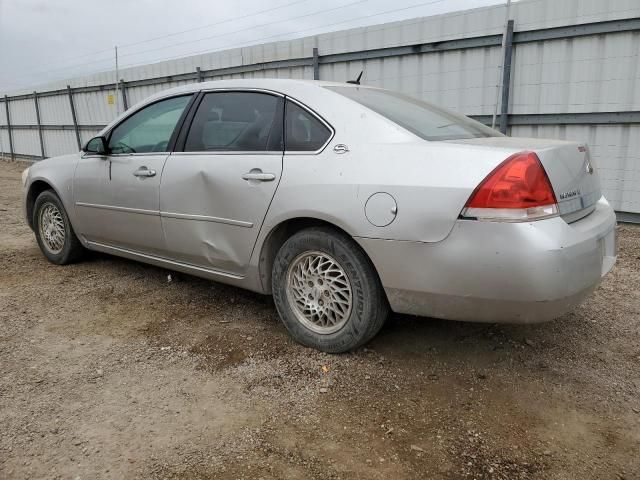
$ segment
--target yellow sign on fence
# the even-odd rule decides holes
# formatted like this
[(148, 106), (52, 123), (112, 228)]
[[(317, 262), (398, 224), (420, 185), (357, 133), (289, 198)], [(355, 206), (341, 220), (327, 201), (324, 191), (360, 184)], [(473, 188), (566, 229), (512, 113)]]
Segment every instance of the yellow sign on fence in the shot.
[(113, 105), (115, 103), (114, 96), (113, 94), (108, 94), (107, 97), (107, 101), (108, 105)]

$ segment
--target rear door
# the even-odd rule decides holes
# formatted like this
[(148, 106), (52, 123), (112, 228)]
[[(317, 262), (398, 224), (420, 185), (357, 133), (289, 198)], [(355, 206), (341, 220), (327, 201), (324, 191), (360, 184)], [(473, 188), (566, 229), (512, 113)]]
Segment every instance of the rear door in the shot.
[(169, 156), (165, 165), (160, 190), (160, 209), (168, 254), (175, 260), (200, 267), (238, 275), (244, 274), (264, 218), (281, 176), (283, 149), (283, 96), (269, 92), (255, 91), (220, 91), (205, 92), (190, 123), (181, 132), (175, 152)]
[(108, 155), (83, 157), (77, 167), (74, 182), (74, 191), (77, 215), (82, 234), (90, 241), (98, 243), (156, 255), (164, 252), (164, 240), (159, 213), (159, 189), (161, 174), (169, 151), (172, 138), (177, 132), (177, 127), (193, 95), (182, 95), (161, 100), (144, 107), (126, 118), (111, 130), (108, 136)]

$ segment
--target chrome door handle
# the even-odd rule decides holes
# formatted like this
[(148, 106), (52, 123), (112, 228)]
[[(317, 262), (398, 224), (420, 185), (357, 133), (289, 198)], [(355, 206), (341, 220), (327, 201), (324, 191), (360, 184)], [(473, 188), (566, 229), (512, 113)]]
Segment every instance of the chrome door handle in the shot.
[(242, 179), (250, 181), (272, 181), (276, 179), (276, 175), (271, 173), (264, 173), (261, 171), (255, 171), (253, 170), (249, 172), (242, 175)]
[(141, 167), (133, 173), (134, 176), (139, 177), (152, 177), (156, 175), (156, 171), (152, 169), (147, 169), (147, 167), (142, 166), (144, 167)]

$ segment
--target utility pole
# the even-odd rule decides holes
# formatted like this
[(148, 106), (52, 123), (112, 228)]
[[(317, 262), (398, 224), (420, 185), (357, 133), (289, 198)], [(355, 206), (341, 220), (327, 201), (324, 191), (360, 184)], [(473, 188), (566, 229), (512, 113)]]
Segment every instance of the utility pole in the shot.
[(118, 48), (119, 47), (115, 46), (115, 71), (116, 75), (115, 84), (115, 94), (116, 112), (116, 116), (119, 116), (120, 112), (119, 99), (119, 91), (120, 85), (119, 79), (118, 56)]
[[(498, 69), (497, 73), (496, 84), (496, 94), (495, 98), (494, 111), (492, 117), (492, 123), (491, 127), (495, 129), (496, 123), (496, 119), (498, 111), (498, 104), (500, 96), (501, 88), (501, 80), (503, 77), (504, 67), (505, 69), (504, 60)], [(504, 59), (506, 44), (507, 37), (508, 33), (508, 23), (510, 18), (510, 14), (511, 0), (507, 0), (506, 5), (505, 23), (504, 28), (502, 40), (500, 59)]]

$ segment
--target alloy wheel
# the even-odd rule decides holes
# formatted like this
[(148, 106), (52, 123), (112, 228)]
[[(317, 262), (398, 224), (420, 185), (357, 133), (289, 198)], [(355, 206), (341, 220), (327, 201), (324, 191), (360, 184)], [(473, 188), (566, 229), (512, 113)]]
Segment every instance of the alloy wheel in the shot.
[(347, 321), (351, 312), (353, 299), (351, 283), (345, 271), (335, 259), (326, 253), (318, 251), (307, 251), (297, 256), (290, 264), (287, 273), (286, 293), (293, 311), (299, 321), (306, 327), (319, 334), (331, 334), (341, 329)]
[(40, 236), (44, 245), (50, 253), (55, 254), (61, 253), (64, 247), (66, 232), (63, 217), (58, 207), (52, 203), (45, 203), (40, 210), (39, 226)]

